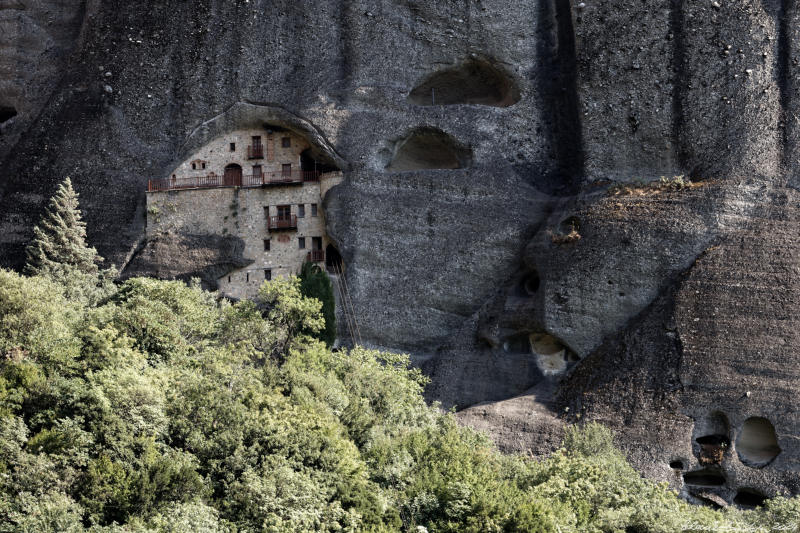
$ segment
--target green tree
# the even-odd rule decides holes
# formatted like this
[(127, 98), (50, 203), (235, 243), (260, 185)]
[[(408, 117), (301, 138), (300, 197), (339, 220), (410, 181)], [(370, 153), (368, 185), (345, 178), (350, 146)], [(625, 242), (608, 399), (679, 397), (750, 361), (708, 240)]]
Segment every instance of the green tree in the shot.
[(66, 178), (59, 186), (55, 194), (51, 199), (40, 222), (34, 229), (34, 239), (26, 249), (28, 272), (35, 275), (44, 274), (62, 275), (65, 269), (75, 269), (86, 274), (98, 274), (98, 265), (102, 260), (95, 249), (86, 245), (86, 227), (79, 208), (78, 195), (73, 188), (70, 179)]
[(39, 223), (34, 229), (34, 238), (26, 250), (27, 261), (26, 270), (30, 274), (50, 277), (62, 286), (64, 294), (69, 298), (94, 303), (113, 293), (113, 280), (118, 273), (114, 267), (100, 271), (99, 264), (104, 260), (93, 247), (89, 247), (86, 242), (86, 227), (79, 208), (78, 195), (73, 188), (70, 179), (66, 178), (58, 187)]
[(327, 273), (314, 263), (307, 262), (303, 264), (299, 277), (300, 279), (300, 289), (303, 296), (318, 299), (322, 304), (322, 312), (325, 323), (325, 328), (314, 336), (324, 341), (329, 347), (333, 345), (336, 337), (336, 327), (335, 304), (333, 286)]

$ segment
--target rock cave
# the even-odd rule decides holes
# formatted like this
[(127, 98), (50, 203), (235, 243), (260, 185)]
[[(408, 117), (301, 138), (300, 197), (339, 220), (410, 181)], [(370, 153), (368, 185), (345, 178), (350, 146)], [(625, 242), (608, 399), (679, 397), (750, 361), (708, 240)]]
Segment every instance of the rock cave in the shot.
[(426, 127), (415, 130), (395, 144), (394, 155), (385, 170), (392, 172), (444, 169), (460, 169), (469, 167), (472, 159), (471, 151), (461, 145), (450, 135), (439, 129)]
[(409, 101), (417, 105), (423, 106), (468, 104), (498, 107), (508, 107), (518, 102), (520, 98), (519, 90), (511, 78), (499, 68), (485, 60), (471, 59), (456, 67), (440, 71), (430, 76), (424, 81), (413, 89), (409, 95)]
[(720, 472), (706, 469), (684, 473), (683, 477), (685, 484), (690, 485), (708, 487), (716, 487), (725, 485), (726, 481), (724, 476)]
[(745, 465), (757, 468), (761, 468), (772, 462), (782, 451), (778, 444), (774, 426), (770, 421), (762, 417), (747, 418), (743, 425), (736, 441), (736, 449), (740, 459)]
[(8, 121), (17, 116), (17, 111), (15, 107), (11, 106), (0, 106), (0, 124), (4, 123)]

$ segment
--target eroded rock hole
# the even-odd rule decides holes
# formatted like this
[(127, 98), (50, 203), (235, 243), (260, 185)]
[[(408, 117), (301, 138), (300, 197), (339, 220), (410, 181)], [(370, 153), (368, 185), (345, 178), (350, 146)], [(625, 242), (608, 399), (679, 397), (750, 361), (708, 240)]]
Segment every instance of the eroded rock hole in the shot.
[(730, 441), (726, 435), (715, 434), (700, 437), (695, 440), (700, 446), (699, 462), (704, 465), (717, 464), (721, 464), (723, 460), (725, 452), (729, 449)]
[(736, 442), (737, 451), (740, 459), (745, 465), (758, 468), (765, 466), (777, 457), (781, 450), (778, 444), (774, 427), (770, 421), (761, 417), (752, 417), (745, 421)]
[(750, 509), (763, 506), (767, 499), (767, 497), (754, 489), (747, 489), (745, 488), (738, 491), (734, 499), (735, 504), (745, 508), (750, 508)]
[(527, 297), (534, 296), (539, 290), (541, 283), (538, 273), (534, 271), (526, 275), (517, 285), (516, 296), (521, 297)]
[(674, 469), (675, 470), (682, 470), (684, 469), (684, 465), (682, 461), (680, 460), (674, 460), (669, 463), (670, 468)]
[(695, 451), (698, 457), (700, 464), (708, 466), (722, 463), (725, 453), (730, 447), (730, 426), (727, 418), (725, 414), (716, 410), (704, 418), (696, 422), (694, 430), (694, 439), (696, 443)]
[(564, 234), (573, 232), (578, 233), (580, 230), (580, 226), (581, 226), (579, 218), (574, 216), (571, 216), (560, 223), (560, 229)]
[(17, 110), (12, 106), (0, 106), (0, 124), (4, 123), (8, 121), (17, 116)]
[(688, 472), (683, 475), (684, 481), (687, 485), (703, 486), (711, 487), (724, 485), (726, 480), (722, 474), (718, 472), (709, 470), (702, 470), (698, 471)]
[(470, 60), (459, 66), (438, 72), (432, 75), (411, 91), (409, 95), (409, 101), (415, 104), (424, 106), (441, 105), (473, 104), (500, 107), (508, 107), (518, 102), (520, 98), (519, 90), (511, 78), (504, 72), (487, 61), (479, 60)]
[(394, 155), (386, 170), (394, 172), (433, 169), (457, 169), (469, 167), (472, 159), (471, 150), (462, 146), (448, 134), (435, 128), (420, 128), (395, 144)]
[(504, 342), (503, 347), (506, 352), (519, 354), (529, 353), (534, 356), (537, 367), (544, 376), (556, 376), (562, 374), (573, 364), (579, 360), (575, 354), (556, 338), (546, 333), (533, 333), (517, 335), (508, 339)]

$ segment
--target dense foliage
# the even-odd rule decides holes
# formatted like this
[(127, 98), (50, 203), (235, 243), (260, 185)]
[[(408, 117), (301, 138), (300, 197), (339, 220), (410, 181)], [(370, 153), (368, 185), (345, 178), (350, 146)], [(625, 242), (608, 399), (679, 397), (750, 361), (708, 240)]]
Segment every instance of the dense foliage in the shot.
[(336, 338), (337, 327), (336, 327), (335, 304), (335, 300), (332, 282), (326, 272), (315, 263), (305, 262), (302, 267), (299, 275), (300, 283), (300, 288), (303, 296), (316, 299), (320, 301), (322, 305), (321, 311), (325, 322), (325, 327), (314, 336), (324, 341), (329, 347), (333, 345)]
[(664, 487), (643, 480), (611, 445), (610, 433), (598, 427), (570, 432), (564, 450), (541, 462), (499, 455), (482, 435), (456, 425), (452, 417), (426, 405), (421, 395), (426, 380), (402, 356), (365, 350), (333, 352), (302, 332), (322, 328), (319, 302), (301, 296), (298, 279), (265, 283), (258, 301), (232, 304), (193, 285), (137, 278), (121, 284), (97, 304), (67, 298), (59, 284), (43, 276), (31, 278), (0, 270), (0, 531), (413, 531), (418, 525), (433, 531), (677, 531), (690, 522), (700, 531), (723, 525), (770, 525), (800, 516), (798, 501), (776, 500), (763, 512), (718, 512), (689, 506)]
[(542, 462), (498, 454), (483, 435), (457, 425), (452, 416), (425, 404), (422, 393), (426, 380), (403, 356), (360, 349), (333, 352), (312, 336), (324, 328), (320, 301), (302, 296), (298, 278), (264, 283), (257, 300), (233, 304), (191, 284), (134, 278), (119, 285), (95, 282), (82, 285), (92, 298), (74, 298), (75, 286), (47, 273), (29, 277), (0, 269), (0, 532), (260, 532), (394, 531), (465, 532), (637, 532), (720, 531), (729, 528), (796, 531), (800, 502), (780, 499), (769, 502), (765, 510), (720, 512), (690, 506), (665, 487), (642, 479), (613, 447), (610, 432), (597, 425), (569, 431), (563, 449)]

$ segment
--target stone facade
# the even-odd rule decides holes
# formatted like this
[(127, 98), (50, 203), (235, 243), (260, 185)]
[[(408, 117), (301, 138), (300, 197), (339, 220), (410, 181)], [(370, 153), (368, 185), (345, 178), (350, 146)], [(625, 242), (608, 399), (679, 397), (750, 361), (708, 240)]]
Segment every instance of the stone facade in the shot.
[[(167, 232), (188, 235), (216, 235), (238, 237), (245, 243), (243, 255), (251, 262), (248, 266), (229, 272), (217, 280), (220, 292), (226, 296), (237, 299), (253, 297), (264, 280), (298, 273), (303, 263), (309, 259), (322, 264), (329, 244), (322, 201), (326, 192), (341, 181), (341, 172), (313, 173), (305, 181), (300, 176), (300, 153), (310, 146), (299, 136), (285, 132), (265, 134), (264, 130), (248, 130), (235, 132), (217, 139), (199, 150), (178, 166), (167, 180), (161, 180), (169, 186), (157, 191), (152, 184), (147, 196), (147, 235), (150, 239)], [(240, 165), (245, 172), (243, 185), (231, 185), (221, 181), (209, 181), (210, 177), (221, 178), (229, 165)], [(263, 157), (252, 157), (252, 138), (262, 135)], [(250, 179), (253, 165), (261, 165), (264, 184), (254, 184)], [(287, 177), (285, 165), (292, 165), (292, 179), (285, 182), (270, 182), (270, 177)]]
[(263, 128), (253, 128), (234, 132), (218, 138), (200, 149), (176, 168), (171, 175), (177, 180), (223, 175), (226, 167), (237, 165), (241, 167), (245, 180), (259, 171), (265, 174), (286, 171), (285, 165), (289, 165), (289, 171), (296, 172), (301, 170), (301, 153), (311, 147), (305, 139), (291, 132), (270, 130)]

